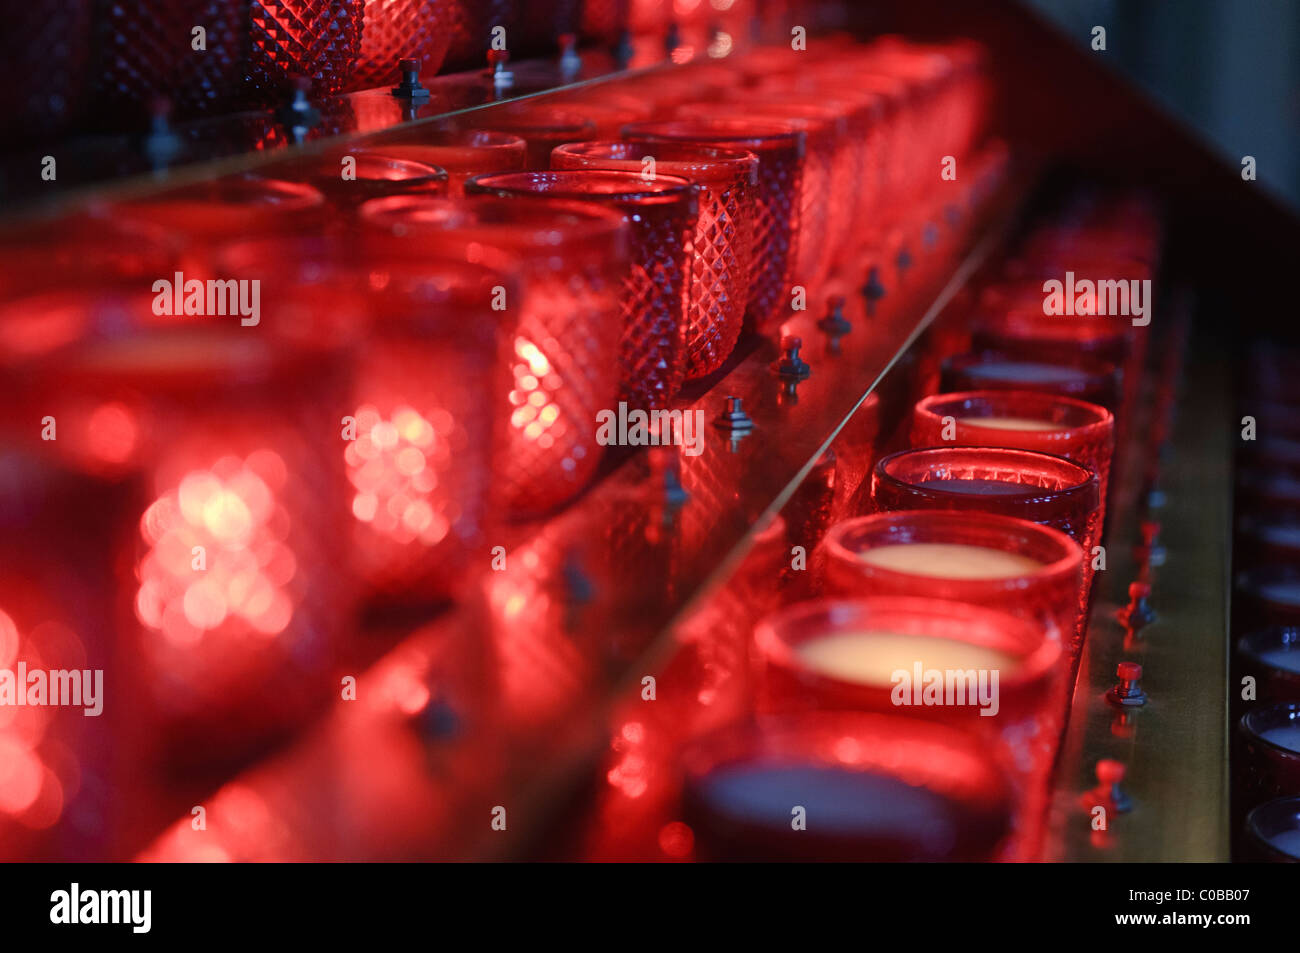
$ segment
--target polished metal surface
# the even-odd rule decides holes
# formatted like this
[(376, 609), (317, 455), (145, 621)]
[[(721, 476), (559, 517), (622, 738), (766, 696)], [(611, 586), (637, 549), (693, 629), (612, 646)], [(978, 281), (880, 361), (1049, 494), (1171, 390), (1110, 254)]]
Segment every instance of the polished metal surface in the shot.
[[(1152, 604), (1158, 618), (1135, 635), (1127, 634), (1115, 615), (1128, 601), (1128, 584), (1138, 578), (1133, 549), (1138, 540), (1146, 468), (1161, 448), (1150, 445), (1150, 423), (1133, 428), (1119, 503), (1108, 531), (1107, 571), (1098, 573), (1094, 609), (1059, 767), (1048, 860), (1109, 862), (1132, 861), (1199, 862), (1228, 861), (1227, 786), (1227, 614), (1231, 448), (1226, 376), (1220, 355), (1200, 353), (1194, 346), (1175, 403), (1177, 418), (1159, 480), (1167, 502), (1148, 517), (1161, 521), (1165, 563), (1152, 569)], [(1089, 792), (1098, 787), (1097, 762), (1111, 758), (1125, 765), (1122, 787), (1132, 804), (1124, 814), (1108, 808), (1105, 831), (1094, 830), (1093, 809), (1105, 800)], [(1106, 701), (1105, 693), (1116, 685), (1116, 664), (1125, 661), (1140, 663), (1147, 704), (1121, 709)], [(1153, 350), (1173, 346), (1168, 335), (1153, 342)]]

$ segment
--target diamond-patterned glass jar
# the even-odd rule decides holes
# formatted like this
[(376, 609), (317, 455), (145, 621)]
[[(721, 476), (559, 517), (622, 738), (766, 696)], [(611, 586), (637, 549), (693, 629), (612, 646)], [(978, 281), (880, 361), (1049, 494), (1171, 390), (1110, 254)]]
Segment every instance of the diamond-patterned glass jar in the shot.
[(359, 56), (355, 70), (347, 88), (357, 90), (394, 85), (399, 81), (398, 59), (417, 58), (422, 76), (431, 76), (437, 73), (447, 54), (452, 38), (450, 28), (456, 0), (364, 0)]
[(246, 80), (250, 91), (260, 98), (281, 93), (296, 75), (311, 79), (313, 92), (319, 95), (333, 94), (346, 87), (355, 68), (360, 49), (363, 0), (254, 0), (249, 6), (251, 51), (246, 69)]
[(659, 174), (649, 177), (630, 172), (582, 169), (495, 174), (475, 177), (466, 184), (467, 193), (491, 195), (516, 200), (550, 198), (593, 203), (624, 215), (630, 226), (632, 268), (626, 273), (622, 298), (622, 340), (620, 349), (621, 395), (635, 409), (665, 408), (682, 386), (686, 361), (686, 332), (691, 290), (692, 249), (698, 210), (694, 186), (683, 177)]
[(647, 160), (653, 160), (653, 170), (689, 180), (698, 187), (699, 215), (694, 238), (691, 302), (686, 344), (686, 378), (702, 377), (718, 369), (730, 355), (742, 329), (750, 277), (753, 205), (759, 159), (747, 151), (686, 143), (647, 143), (596, 141), (558, 146), (551, 158), (555, 169), (599, 168), (641, 173), (650, 168)]
[(476, 263), (494, 265), (510, 255), (525, 288), (521, 302), (501, 301), (513, 334), (508, 426), (496, 428), (501, 446), (496, 458), (504, 462), (493, 494), (513, 516), (549, 511), (582, 490), (594, 474), (603, 448), (597, 441), (597, 414), (617, 401), (620, 295), (628, 264), (628, 228), (621, 214), (582, 203), (536, 199), (528, 201), (475, 198), (456, 200), (398, 197), (369, 201), (359, 210), (366, 241), (381, 256), (396, 243), (408, 254), (428, 250)]
[(636, 142), (691, 142), (750, 151), (759, 157), (758, 184), (755, 194), (755, 212), (750, 291), (747, 315), (757, 329), (765, 329), (789, 309), (792, 277), (801, 225), (802, 189), (806, 134), (770, 120), (728, 120), (682, 120), (631, 124), (624, 131), (624, 138)]
[(1028, 391), (992, 390), (940, 394), (922, 399), (913, 408), (911, 443), (916, 448), (948, 445), (1006, 447), (1056, 455), (1078, 462), (1092, 470), (1098, 477), (1104, 516), (1114, 444), (1114, 417), (1106, 408), (1073, 399)]
[(807, 150), (804, 166), (794, 280), (813, 293), (820, 294), (846, 233), (848, 204), (838, 200), (851, 186), (846, 177), (849, 170), (847, 120), (833, 108), (817, 103), (773, 103), (746, 91), (733, 91), (731, 95), (740, 101), (691, 103), (677, 107), (674, 113), (684, 119), (751, 119), (756, 117), (786, 124), (805, 133)]

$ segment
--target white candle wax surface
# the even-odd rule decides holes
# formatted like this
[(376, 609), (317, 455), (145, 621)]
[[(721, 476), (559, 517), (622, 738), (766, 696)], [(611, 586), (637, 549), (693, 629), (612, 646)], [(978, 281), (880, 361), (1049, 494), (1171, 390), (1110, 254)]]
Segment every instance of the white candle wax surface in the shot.
[(1043, 564), (1035, 559), (1016, 553), (990, 547), (952, 543), (902, 543), (874, 547), (859, 552), (858, 556), (863, 562), (885, 569), (916, 575), (939, 578), (975, 580), (1012, 578), (1031, 574), (1042, 568)]
[(923, 670), (983, 670), (1009, 673), (1019, 667), (1019, 661), (1015, 655), (976, 644), (953, 639), (910, 635), (896, 632), (867, 630), (829, 633), (800, 642), (796, 649), (798, 657), (805, 667), (825, 676), (866, 685), (888, 687), (895, 672), (902, 670), (912, 672), (916, 663), (920, 661)]

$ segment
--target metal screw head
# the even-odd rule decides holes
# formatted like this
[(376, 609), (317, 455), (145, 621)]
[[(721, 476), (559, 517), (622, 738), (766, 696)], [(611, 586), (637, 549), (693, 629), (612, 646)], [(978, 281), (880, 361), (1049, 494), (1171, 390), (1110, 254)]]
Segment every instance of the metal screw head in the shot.
[(1116, 673), (1119, 682), (1106, 693), (1106, 700), (1117, 707), (1135, 707), (1144, 705), (1148, 699), (1140, 683), (1143, 667), (1135, 662), (1118, 662)]
[(742, 404), (742, 399), (736, 396), (730, 395), (726, 397), (725, 410), (713, 421), (714, 425), (733, 434), (743, 435), (753, 429), (755, 423), (744, 410)]
[(798, 355), (803, 343), (800, 337), (793, 336), (787, 336), (782, 339), (783, 356), (773, 364), (773, 369), (780, 377), (796, 380), (802, 380), (809, 377), (811, 373), (811, 367)]

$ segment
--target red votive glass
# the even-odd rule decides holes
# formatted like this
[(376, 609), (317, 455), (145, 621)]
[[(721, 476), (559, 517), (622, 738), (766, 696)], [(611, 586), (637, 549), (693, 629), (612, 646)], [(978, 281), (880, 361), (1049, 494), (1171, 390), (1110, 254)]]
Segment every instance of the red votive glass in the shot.
[(347, 238), (297, 236), (248, 241), (224, 248), (219, 259), (230, 273), (260, 276), (266, 294), (280, 293), (281, 281), (295, 272), (334, 272), (351, 277), (378, 319), (366, 327), (337, 327), (325, 316), (305, 327), (268, 330), (320, 339), (333, 334), (350, 347), (353, 387), (347, 412), (352, 424), (338, 447), (349, 483), (352, 534), (351, 563), (375, 609), (419, 607), (460, 595), (469, 577), (463, 567), (484, 540), (489, 523), (495, 451), (500, 445), (495, 429), (506, 423), (512, 341), (507, 331), (507, 313), (492, 310), (493, 296), (504, 293), (507, 303), (521, 294), (516, 281), (499, 269), (397, 248), (373, 258)]
[(551, 152), (559, 145), (595, 139), (598, 135), (596, 123), (577, 106), (526, 102), (520, 102), (485, 111), (481, 116), (473, 114), (466, 117), (466, 122), (476, 127), (512, 134), (524, 139), (527, 144), (527, 168), (534, 170), (549, 169)]
[(1249, 711), (1239, 721), (1238, 730), (1241, 747), (1239, 754), (1241, 770), (1237, 775), (1237, 796), (1234, 800), (1234, 812), (1245, 811), (1273, 798), (1300, 795), (1300, 703), (1287, 702)]
[(526, 293), (518, 306), (505, 303), (513, 341), (508, 426), (497, 428), (502, 465), (495, 493), (512, 516), (548, 511), (582, 490), (593, 475), (603, 449), (597, 442), (597, 412), (614, 407), (618, 395), (621, 290), (628, 263), (628, 228), (622, 215), (591, 204), (538, 199), (526, 201), (476, 198), (457, 201), (399, 197), (368, 202), (359, 210), (367, 238), (381, 255), (395, 244), (494, 266), (502, 254), (512, 257)]
[[(773, 716), (708, 735), (687, 747), (682, 756), (685, 778), (683, 816), (693, 833), (697, 859), (709, 861), (974, 861), (995, 859), (1008, 835), (1017, 807), (1014, 788), (1001, 764), (974, 735), (949, 726), (895, 715), (849, 712)], [(796, 805), (807, 811), (807, 829), (793, 829), (791, 821)]]
[(249, 7), (248, 34), (249, 59), (245, 76), (247, 85), (261, 100), (283, 93), (297, 76), (311, 80), (313, 93), (320, 95), (335, 93), (347, 86), (356, 67), (361, 48), (361, 33), (363, 18), (363, 0), (260, 0)]
[(836, 177), (837, 168), (843, 168), (848, 154), (847, 119), (833, 108), (815, 103), (772, 103), (759, 98), (746, 98), (742, 101), (689, 103), (675, 108), (674, 115), (685, 120), (729, 120), (752, 121), (756, 118), (778, 122), (805, 133), (806, 151), (800, 196), (800, 227), (797, 243), (793, 279), (815, 293), (823, 290), (823, 284), (838, 254), (847, 221), (848, 203), (836, 205), (837, 187), (846, 184), (845, 177)]
[(1058, 455), (1086, 466), (1097, 474), (1104, 515), (1114, 443), (1114, 418), (1106, 408), (1073, 399), (1027, 391), (978, 391), (938, 394), (918, 401), (913, 410), (911, 440), (912, 447), (933, 447), (942, 445), (1004, 447)]
[(1076, 636), (1078, 608), (1077, 594), (1082, 584), (1082, 551), (1074, 541), (1055, 529), (1015, 518), (976, 512), (940, 512), (919, 510), (877, 514), (845, 520), (832, 528), (824, 541), (825, 593), (836, 596), (921, 596), (984, 606), (1034, 621), (1051, 629), (1061, 643), (1072, 646)]
[(686, 367), (686, 333), (691, 289), (692, 249), (698, 210), (694, 186), (686, 179), (661, 173), (649, 178), (630, 172), (582, 169), (493, 174), (475, 177), (466, 183), (467, 194), (491, 195), (509, 200), (557, 199), (589, 203), (621, 213), (629, 224), (631, 243), (631, 267), (625, 277), (622, 298), (622, 339), (620, 349), (621, 394), (634, 408), (664, 407), (680, 389)]
[[(448, 189), (448, 173), (439, 167), (409, 158), (393, 155), (381, 148), (343, 151), (310, 162), (303, 176), (341, 209), (354, 210), (362, 203), (371, 199), (400, 195), (446, 196)], [(345, 162), (348, 175), (344, 178)]]
[(872, 474), (871, 493), (873, 510), (888, 512), (903, 510), (979, 511), (1014, 517), (1049, 526), (1066, 534), (1084, 550), (1083, 583), (1078, 594), (1077, 638), (1072, 648), (1074, 667), (1086, 633), (1095, 548), (1099, 543), (1102, 524), (1102, 504), (1098, 478), (1090, 468), (1063, 458), (1031, 451), (999, 448), (946, 447), (903, 451), (879, 459)]
[(962, 726), (995, 744), (1015, 780), (1025, 812), (1015, 818), (1010, 856), (1021, 859), (1035, 855), (1047, 804), (1047, 779), (1058, 747), (1068, 664), (1055, 622), (1044, 618), (1019, 617), (980, 606), (916, 597), (872, 596), (798, 603), (767, 617), (754, 630), (763, 669), (759, 689), (759, 710), (783, 712), (813, 709), (889, 712)]
[(1258, 700), (1265, 702), (1300, 702), (1300, 626), (1274, 626), (1247, 633), (1238, 640), (1237, 651), (1244, 672), (1255, 676)]
[(747, 150), (759, 157), (758, 183), (755, 193), (755, 212), (750, 289), (747, 315), (757, 328), (765, 329), (789, 310), (792, 279), (799, 238), (806, 133), (769, 121), (729, 120), (685, 120), (631, 124), (624, 129), (624, 138), (638, 143), (691, 142)]
[(1244, 828), (1248, 844), (1248, 860), (1255, 862), (1276, 863), (1300, 863), (1300, 797), (1289, 797), (1272, 800), (1255, 808), (1247, 815)]
[(699, 213), (693, 241), (691, 301), (686, 339), (686, 378), (697, 378), (716, 371), (732, 352), (741, 331), (749, 287), (755, 188), (759, 159), (746, 151), (688, 143), (655, 143), (595, 141), (561, 146), (552, 155), (552, 166), (557, 169), (598, 168), (640, 173), (647, 169), (646, 158), (653, 158), (655, 171), (683, 178), (696, 184)]
[(456, 198), (464, 195), (464, 182), (472, 176), (486, 173), (522, 171), (527, 166), (527, 148), (524, 140), (514, 135), (486, 130), (458, 129), (442, 129), (433, 131), (421, 130), (419, 143), (376, 146), (378, 150), (390, 157), (422, 163), (443, 169), (448, 174), (448, 194)]
[(1079, 357), (1069, 362), (1035, 360), (995, 351), (981, 351), (948, 357), (942, 364), (940, 388), (945, 392), (997, 390), (1032, 391), (1063, 396), (1101, 406), (1115, 414), (1121, 403), (1121, 372), (1112, 363)]
[(418, 60), (420, 72), (426, 76), (435, 76), (446, 57), (451, 40), (450, 26), (457, 0), (364, 0), (358, 61), (347, 88), (354, 90), (396, 85), (400, 81), (399, 59), (414, 58)]
[(119, 505), (115, 561), (117, 650), (131, 660), (119, 690), (133, 699), (126, 732), (131, 744), (179, 769), (232, 763), (282, 739), (331, 699), (355, 606), (343, 529), (346, 499), (339, 424), (347, 407), (348, 369), (334, 347), (290, 347), (273, 333), (285, 311), (338, 312), (364, 325), (363, 303), (328, 281), (262, 299), (261, 327), (243, 327), (238, 316), (147, 327), (143, 321), (57, 354), (45, 375), (48, 407), (60, 424), (60, 440), (88, 441), (73, 457), (93, 459), (130, 487), (130, 500)]
[(180, 263), (186, 278), (233, 277), (215, 275), (212, 271), (211, 253), (216, 245), (232, 240), (277, 232), (319, 230), (327, 226), (330, 209), (324, 194), (309, 184), (270, 179), (254, 175), (242, 175), (220, 179), (210, 183), (167, 192), (157, 196), (112, 205), (109, 212), (127, 221), (144, 223), (164, 230), (175, 237), (182, 249)]

